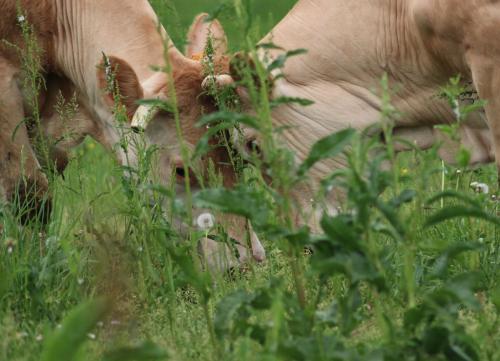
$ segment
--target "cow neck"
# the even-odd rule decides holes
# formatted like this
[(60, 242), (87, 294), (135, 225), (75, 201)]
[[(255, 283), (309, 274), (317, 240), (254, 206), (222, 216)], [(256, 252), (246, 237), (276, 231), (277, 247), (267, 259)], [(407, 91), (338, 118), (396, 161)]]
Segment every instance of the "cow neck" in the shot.
[[(261, 42), (271, 42), (288, 50), (307, 48), (308, 53), (289, 59), (284, 69), (284, 77), (277, 81), (274, 91), (274, 97), (284, 96), (308, 98), (315, 101), (314, 105), (307, 107), (290, 104), (276, 109), (273, 114), (276, 125), (287, 125), (297, 129), (297, 136), (301, 141), (304, 151), (316, 140), (325, 135), (349, 127), (363, 129), (380, 121), (380, 96), (380, 80), (385, 71), (389, 75), (391, 84), (400, 88), (402, 83), (409, 86), (393, 95), (393, 105), (406, 115), (402, 120), (408, 126), (449, 116), (446, 112), (446, 104), (431, 99), (439, 92), (439, 87), (410, 13), (411, 1), (391, 0), (361, 0), (356, 2), (340, 0), (301, 0), (294, 8)], [(268, 56), (275, 59), (281, 52), (273, 49)], [(428, 84), (421, 86), (422, 75), (428, 78)], [(302, 129), (305, 123), (309, 129)]]
[[(55, 9), (58, 22), (58, 28), (55, 53), (58, 70), (64, 73), (89, 100), (92, 106), (99, 104), (102, 95), (97, 85), (96, 66), (101, 63), (104, 54), (121, 58), (131, 65), (142, 84), (154, 74), (151, 66), (161, 66), (164, 62), (164, 41), (166, 34), (163, 28), (158, 32), (157, 18), (148, 2), (144, 0), (127, 0), (113, 1), (91, 0), (84, 1), (76, 0), (57, 0)], [(168, 53), (171, 60), (179, 58), (179, 51), (171, 45)]]

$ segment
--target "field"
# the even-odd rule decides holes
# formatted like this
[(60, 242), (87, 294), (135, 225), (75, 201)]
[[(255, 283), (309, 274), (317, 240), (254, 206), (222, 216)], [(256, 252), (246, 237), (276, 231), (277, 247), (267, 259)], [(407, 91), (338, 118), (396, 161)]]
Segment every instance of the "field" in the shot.
[[(491, 165), (471, 169), (465, 163), (454, 166), (443, 164), (437, 155), (438, 145), (424, 152), (417, 149), (398, 156), (376, 142), (352, 133), (341, 134), (348, 146), (340, 150), (352, 166), (324, 184), (342, 188), (347, 195), (340, 216), (323, 218), (324, 235), (312, 235), (307, 228), (296, 228), (291, 221), (288, 187), (300, 178), (283, 163), (272, 164), (277, 178), (270, 190), (254, 166), (242, 171), (242, 185), (232, 190), (211, 187), (195, 200), (222, 212), (243, 214), (251, 219), (267, 250), (267, 260), (262, 264), (251, 263), (243, 269), (217, 275), (202, 271), (195, 250), (199, 232), (183, 240), (171, 226), (170, 217), (149, 205), (151, 188), (157, 200), (170, 197), (168, 190), (151, 187), (144, 179), (132, 180), (122, 176), (125, 172), (102, 147), (89, 138), (72, 152), (71, 161), (63, 176), (51, 179), (54, 207), (48, 226), (33, 222), (22, 226), (9, 205), (0, 205), (0, 361), (133, 360), (239, 360), (361, 360), (436, 360), (500, 360), (500, 223), (496, 167)], [(294, 0), (254, 0), (245, 21), (229, 6), (221, 8), (222, 0), (150, 0), (174, 41), (181, 49), (188, 28), (196, 13), (219, 11), (234, 52), (248, 39), (258, 40), (293, 6)], [(289, 159), (289, 151), (278, 146), (270, 150), (276, 159)], [(470, 186), (473, 181), (489, 186), (488, 192), (480, 192)], [(244, 211), (234, 203), (250, 200)], [(180, 206), (176, 207), (179, 217), (187, 217)], [(380, 154), (373, 160), (367, 159), (366, 154)], [(251, 26), (245, 31), (243, 23), (250, 19)]]

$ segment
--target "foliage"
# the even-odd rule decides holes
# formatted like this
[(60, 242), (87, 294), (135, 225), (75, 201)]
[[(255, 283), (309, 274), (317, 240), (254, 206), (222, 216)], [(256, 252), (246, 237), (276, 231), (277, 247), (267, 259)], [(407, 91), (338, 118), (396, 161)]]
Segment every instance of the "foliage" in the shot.
[[(495, 167), (469, 169), (466, 150), (459, 151), (458, 168), (442, 165), (437, 156), (439, 144), (425, 152), (417, 150), (401, 155), (394, 152), (393, 121), (400, 115), (393, 109), (387, 77), (381, 78), (381, 121), (386, 145), (351, 129), (327, 135), (316, 143), (301, 163), (280, 139), (284, 130), (272, 128), (271, 110), (281, 105), (311, 106), (308, 99), (284, 98), (269, 100), (269, 71), (281, 68), (289, 58), (304, 51), (284, 52), (271, 66), (241, 64), (241, 80), (237, 85), (247, 87), (253, 107), (252, 115), (241, 113), (233, 88), (208, 90), (217, 100), (219, 111), (200, 118), (199, 126), (210, 127), (194, 151), (183, 147), (182, 158), (187, 169), (210, 150), (216, 137), (230, 152), (239, 182), (234, 188), (224, 188), (215, 170), (201, 192), (192, 193), (188, 179), (186, 199), (175, 198), (175, 189), (158, 185), (154, 173), (157, 149), (146, 145), (141, 137), (131, 135), (117, 101), (117, 124), (122, 135), (121, 148), (126, 154), (133, 146), (139, 154), (138, 167), (120, 167), (104, 149), (89, 140), (73, 151), (71, 161), (63, 177), (51, 178), (55, 206), (48, 226), (35, 222), (21, 226), (17, 215), (6, 205), (0, 207), (0, 360), (165, 360), (498, 360), (500, 292), (499, 275), (500, 248), (498, 202), (488, 194), (474, 193), (469, 186), (472, 180), (492, 184), (497, 180)], [(192, 206), (248, 218), (269, 251), (267, 263), (221, 275), (209, 272), (198, 256), (197, 240), (209, 234), (193, 228)], [(254, 45), (270, 24), (254, 15), (256, 3), (280, 16), (294, 1), (268, 5), (243, 0), (234, 2), (202, 1), (199, 6), (214, 5), (210, 15), (231, 24), (230, 33), (236, 33), (244, 54), (255, 54)], [(333, 158), (347, 165), (324, 178), (312, 201), (320, 216), (318, 232), (295, 223), (296, 210), (300, 210), (290, 192), (309, 180), (310, 172), (319, 162)], [(457, 142), (457, 124), (465, 121), (472, 108), (455, 101), (463, 90), (456, 78), (442, 91), (457, 115), (457, 123), (440, 129)], [(151, 1), (164, 19), (185, 29), (191, 16), (182, 2)], [(262, 142), (258, 150), (242, 158), (230, 145), (245, 126), (259, 132)], [(175, 97), (168, 102), (148, 102), (171, 112), (182, 144), (183, 137)], [(340, 191), (346, 196), (335, 212), (322, 212), (327, 195)], [(59, 103), (61, 118), (67, 121), (77, 105)], [(231, 238), (222, 230), (215, 240), (231, 244)], [(273, 43), (261, 47), (278, 49)], [(172, 21), (176, 13), (183, 17)]]

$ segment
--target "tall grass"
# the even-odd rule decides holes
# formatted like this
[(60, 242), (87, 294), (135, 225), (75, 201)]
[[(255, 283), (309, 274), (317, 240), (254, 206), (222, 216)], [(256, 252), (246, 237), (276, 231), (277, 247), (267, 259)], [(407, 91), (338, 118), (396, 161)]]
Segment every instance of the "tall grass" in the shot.
[[(4, 206), (0, 218), (0, 360), (157, 360), (170, 358), (188, 360), (498, 360), (500, 291), (499, 286), (500, 241), (498, 203), (492, 194), (477, 193), (468, 186), (474, 181), (495, 185), (496, 177), (494, 167), (468, 168), (465, 161), (457, 167), (443, 165), (437, 156), (439, 144), (426, 153), (416, 148), (401, 156), (393, 152), (392, 122), (395, 116), (386, 79), (381, 80), (383, 111), (381, 117), (387, 145), (349, 129), (320, 139), (304, 162), (296, 165), (293, 153), (280, 142), (280, 132), (272, 128), (267, 69), (259, 63), (257, 69), (241, 66), (242, 84), (250, 90), (255, 116), (241, 116), (231, 90), (212, 89), (218, 98), (220, 113), (202, 118), (199, 123), (222, 131), (222, 143), (228, 145), (227, 132), (243, 125), (256, 127), (262, 134), (264, 159), (254, 154), (251, 165), (243, 169), (237, 155), (233, 162), (238, 165), (239, 184), (231, 189), (221, 188), (214, 173), (214, 182), (197, 194), (189, 194), (184, 202), (176, 199), (172, 189), (150, 184), (156, 151), (139, 140), (132, 145), (127, 128), (117, 119), (123, 133), (122, 148), (138, 147), (141, 159), (136, 169), (120, 167), (104, 149), (90, 139), (74, 151), (64, 177), (53, 178), (54, 208), (49, 225), (21, 224)], [(179, 234), (172, 225), (174, 217), (192, 224), (190, 204), (249, 218), (268, 248), (268, 261), (227, 275), (206, 273), (196, 251), (196, 241), (204, 234), (192, 229), (187, 236)], [(337, 215), (323, 215), (320, 235), (295, 224), (292, 188), (308, 179), (309, 170), (320, 160), (341, 156), (346, 158), (348, 166), (324, 179), (316, 198), (320, 201), (333, 188), (342, 190), (347, 196)], [(263, 17), (256, 17), (246, 1), (236, 1), (220, 14), (232, 24), (227, 31), (237, 35), (232, 45), (252, 54), (257, 40), (270, 26)], [(183, 24), (176, 36), (180, 39), (196, 7), (185, 9), (185, 3), (152, 1), (162, 16), (180, 15), (167, 24)], [(452, 105), (461, 92), (458, 82), (451, 82), (444, 93)], [(264, 167), (274, 176), (272, 185), (265, 183), (260, 171)], [(283, 1), (275, 15), (277, 20), (292, 2)], [(255, 1), (262, 15), (275, 10)], [(462, 122), (470, 109), (457, 108)], [(455, 126), (442, 130), (456, 138)], [(201, 142), (195, 155), (200, 156), (206, 149)], [(193, 154), (182, 154), (187, 167)], [(198, 4), (203, 11), (210, 5), (204, 1)]]

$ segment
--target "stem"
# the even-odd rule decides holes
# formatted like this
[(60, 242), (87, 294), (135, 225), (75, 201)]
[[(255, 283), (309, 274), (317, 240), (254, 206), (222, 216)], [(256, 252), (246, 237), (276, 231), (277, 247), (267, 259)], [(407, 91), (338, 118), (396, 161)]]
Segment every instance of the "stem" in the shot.
[(210, 313), (209, 307), (209, 303), (208, 299), (203, 301), (203, 306), (204, 314), (206, 321), (209, 334), (212, 345), (215, 355), (216, 359), (221, 359), (221, 354), (215, 333), (213, 322)]

